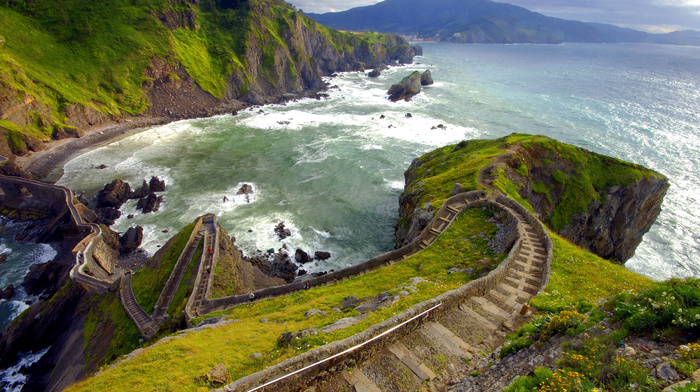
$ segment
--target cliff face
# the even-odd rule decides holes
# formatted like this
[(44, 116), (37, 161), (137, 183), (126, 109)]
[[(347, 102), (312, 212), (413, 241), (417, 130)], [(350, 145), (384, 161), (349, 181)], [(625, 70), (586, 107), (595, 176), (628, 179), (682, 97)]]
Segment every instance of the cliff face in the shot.
[[(415, 160), (405, 174), (406, 188), (400, 199), (400, 219), (396, 232), (396, 244), (405, 244), (416, 236), (433, 214), (434, 204), (452, 193), (477, 188), (488, 189), (506, 194), (532, 209), (539, 218), (553, 230), (579, 246), (609, 260), (622, 263), (632, 257), (636, 248), (659, 214), (664, 196), (669, 185), (665, 177), (648, 169), (539, 136), (512, 135), (505, 138), (489, 141), (471, 141), (437, 150)], [(455, 183), (464, 183), (464, 187), (455, 187)]]
[[(302, 96), (326, 88), (320, 77), (342, 71), (361, 70), (395, 61), (410, 63), (415, 52), (401, 37), (369, 33), (362, 35), (343, 33), (320, 25), (278, 0), (221, 1), (217, 0), (160, 0), (131, 2), (120, 0), (108, 4), (79, 0), (57, 3), (46, 0), (0, 4), (0, 14), (4, 22), (0, 27), (0, 155), (9, 157), (43, 149), (43, 141), (81, 136), (86, 131), (136, 116), (160, 117), (167, 119), (204, 116), (237, 110), (249, 104), (262, 104)], [(128, 12), (132, 8), (141, 17)], [(25, 45), (29, 38), (35, 45)]]

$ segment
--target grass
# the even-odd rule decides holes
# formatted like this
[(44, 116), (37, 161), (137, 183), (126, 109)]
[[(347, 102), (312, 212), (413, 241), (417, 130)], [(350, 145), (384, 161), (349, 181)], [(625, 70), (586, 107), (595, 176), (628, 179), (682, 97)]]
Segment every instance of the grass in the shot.
[(564, 310), (575, 309), (578, 303), (583, 302), (593, 303), (601, 298), (606, 298), (624, 292), (636, 292), (655, 285), (652, 280), (628, 270), (623, 266), (612, 263), (580, 248), (552, 232), (548, 232), (553, 242), (553, 252), (552, 271), (549, 284), (543, 293), (530, 301), (532, 305), (543, 311), (558, 312)]
[[(553, 191), (560, 195), (560, 199), (545, 222), (557, 232), (570, 223), (571, 216), (582, 212), (594, 201), (606, 202), (599, 196), (612, 187), (628, 185), (645, 178), (664, 178), (661, 174), (637, 165), (595, 153), (542, 136), (518, 134), (512, 134), (502, 138), (490, 140), (471, 140), (438, 149), (419, 158), (424, 164), (411, 171), (414, 181), (410, 183), (406, 194), (422, 188), (415, 205), (421, 206), (430, 201), (436, 209), (450, 196), (455, 183), (461, 183), (466, 190), (485, 189), (479, 182), (479, 175), (496, 157), (505, 153), (507, 147), (519, 144), (524, 148), (525, 154), (515, 156), (523, 162), (512, 171), (531, 184), (533, 193), (542, 194), (551, 204)], [(525, 183), (517, 181), (501, 167), (494, 175), (493, 186), (532, 211), (525, 189)], [(558, 162), (567, 167), (568, 174), (551, 163)]]
[(184, 228), (169, 241), (166, 245), (166, 249), (160, 257), (154, 257), (143, 267), (133, 274), (132, 281), (132, 286), (134, 294), (138, 302), (147, 313), (153, 314), (154, 307), (180, 255), (184, 249), (191, 234), (194, 228), (195, 223), (191, 223)]
[[(194, 2), (159, 0), (68, 0), (59, 2), (48, 0), (1, 0), (0, 8), (0, 84), (16, 92), (18, 101), (39, 101), (45, 109), (27, 124), (21, 124), (20, 130), (0, 124), (3, 133), (17, 152), (22, 150), (24, 140), (30, 136), (43, 140), (50, 138), (55, 127), (64, 125), (67, 121), (65, 109), (73, 104), (94, 109), (115, 118), (142, 113), (150, 105), (142, 84), (151, 80), (143, 76), (154, 58), (159, 58), (171, 65), (181, 64), (203, 90), (218, 98), (242, 96), (254, 82), (246, 60), (258, 55), (250, 51), (262, 50), (265, 58), (262, 72), (274, 87), (281, 76), (275, 69), (279, 55), (289, 56), (287, 37), (298, 33), (293, 29), (298, 19), (313, 32), (319, 32), (338, 53), (353, 51), (355, 45), (390, 41), (389, 36), (374, 34), (365, 37), (341, 32), (321, 26), (277, 1), (205, 0)], [(160, 20), (167, 15), (176, 15), (191, 22), (171, 31)], [(304, 58), (288, 59), (289, 65), (285, 71), (297, 83), (301, 83), (295, 62), (310, 60)], [(263, 44), (259, 47), (248, 47), (252, 35), (257, 35)], [(370, 48), (376, 52), (387, 49), (375, 45)]]
[[(397, 264), (331, 286), (319, 287), (285, 296), (236, 307), (221, 314), (237, 321), (228, 325), (195, 333), (183, 333), (183, 337), (149, 348), (142, 354), (113, 368), (106, 369), (99, 375), (69, 387), (69, 391), (100, 391), (121, 390), (125, 384), (136, 390), (177, 390), (188, 391), (207, 390), (196, 379), (221, 362), (225, 364), (234, 380), (321, 345), (348, 337), (407, 309), (413, 305), (465, 284), (471, 277), (464, 274), (448, 274), (447, 270), (453, 267), (462, 268), (473, 267), (486, 271), (496, 266), (505, 256), (492, 254), (486, 245), (489, 237), (493, 237), (497, 229), (495, 225), (486, 221), (492, 213), (479, 209), (473, 209), (461, 214), (454, 223), (431, 247)], [(293, 345), (282, 348), (277, 346), (276, 340), (283, 332), (300, 330), (310, 327), (321, 328), (341, 318), (357, 315), (357, 311), (350, 310), (340, 313), (333, 311), (346, 296), (371, 297), (386, 291), (395, 294), (405, 289), (414, 277), (421, 277), (429, 282), (417, 284), (416, 290), (389, 308), (382, 308), (369, 315), (363, 322), (339, 331), (320, 334), (296, 341)], [(326, 316), (303, 317), (309, 309), (319, 309), (327, 312)], [(263, 353), (263, 358), (251, 358), (252, 353)], [(262, 323), (261, 318), (267, 318), (270, 322)]]

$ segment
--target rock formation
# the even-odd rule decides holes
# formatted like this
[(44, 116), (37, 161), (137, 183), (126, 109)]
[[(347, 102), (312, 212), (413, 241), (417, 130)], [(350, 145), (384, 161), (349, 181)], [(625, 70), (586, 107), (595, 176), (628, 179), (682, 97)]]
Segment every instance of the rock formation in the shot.
[(134, 251), (140, 246), (143, 239), (143, 228), (140, 226), (135, 227), (137, 228), (131, 227), (119, 238), (119, 253), (129, 253)]
[(430, 70), (426, 70), (422, 75), (421, 73), (421, 86), (426, 86), (434, 84)]
[[(621, 263), (632, 257), (644, 234), (649, 230), (661, 211), (661, 204), (669, 185), (666, 177), (645, 168), (610, 158), (539, 136), (511, 135), (513, 141), (523, 137), (527, 144), (516, 141), (509, 143), (508, 137), (492, 141), (494, 147), (499, 147), (504, 151), (491, 162), (473, 170), (479, 170), (479, 184), (496, 192), (504, 192), (494, 180), (511, 182), (518, 191), (517, 196), (529, 202), (540, 219), (556, 232), (576, 244), (604, 258)], [(429, 204), (419, 205), (423, 197), (434, 190), (426, 189), (423, 180), (436, 174), (436, 170), (449, 170), (451, 166), (437, 167), (431, 163), (432, 158), (441, 154), (460, 154), (467, 141), (415, 159), (405, 174), (406, 186), (399, 199), (400, 219), (395, 232), (396, 246), (404, 245), (417, 236), (435, 213)], [(611, 176), (604, 182), (595, 183), (590, 179), (596, 176), (584, 174), (588, 170), (607, 172)], [(469, 190), (451, 183), (451, 191)], [(431, 165), (428, 170), (423, 165)]]
[(394, 102), (401, 100), (409, 101), (410, 98), (421, 92), (421, 75), (417, 70), (410, 75), (401, 80), (400, 82), (391, 86), (387, 93), (389, 95), (389, 99)]

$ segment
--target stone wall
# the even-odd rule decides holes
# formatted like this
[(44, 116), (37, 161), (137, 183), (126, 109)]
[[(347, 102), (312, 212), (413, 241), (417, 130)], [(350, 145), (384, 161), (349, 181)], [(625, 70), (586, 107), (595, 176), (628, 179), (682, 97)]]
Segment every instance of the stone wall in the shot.
[[(521, 246), (524, 233), (523, 225), (517, 224), (518, 238), (504, 261), (486, 276), (468, 283), (458, 289), (452, 290), (432, 299), (413, 306), (406, 311), (349, 338), (323, 346), (256, 373), (237, 380), (218, 391), (248, 391), (291, 373), (297, 372), (292, 376), (275, 382), (271, 385), (257, 390), (268, 391), (284, 391), (303, 390), (315, 382), (363, 361), (392, 342), (409, 333), (428, 318), (436, 318), (449, 309), (458, 305), (473, 296), (481, 296), (502, 282), (511, 270)], [(487, 200), (480, 200), (469, 205), (469, 207), (483, 207), (502, 211), (512, 219), (520, 220), (513, 214), (511, 208), (523, 215), (546, 245), (547, 259), (544, 282), (540, 289), (545, 289), (551, 269), (552, 251), (552, 244), (542, 224), (526, 210), (517, 203), (504, 196), (498, 196), (497, 201)], [(400, 326), (391, 333), (383, 335), (384, 331)], [(327, 358), (333, 358), (329, 361), (315, 364)], [(369, 341), (370, 343), (361, 347), (355, 347)]]

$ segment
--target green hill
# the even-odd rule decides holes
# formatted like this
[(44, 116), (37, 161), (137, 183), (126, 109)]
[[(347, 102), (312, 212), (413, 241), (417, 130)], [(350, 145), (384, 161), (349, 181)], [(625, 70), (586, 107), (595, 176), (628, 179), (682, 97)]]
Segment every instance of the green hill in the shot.
[(373, 34), (358, 35), (342, 33), (320, 25), (290, 8), (283, 0), (225, 0), (109, 0), (105, 1), (73, 0), (58, 2), (47, 0), (25, 1), (0, 1), (0, 151), (0, 155), (22, 155), (29, 150), (40, 150), (42, 141), (80, 135), (87, 129), (136, 115), (162, 116), (171, 118), (200, 116), (234, 110), (250, 103), (263, 103), (280, 99), (285, 94), (300, 94), (325, 88), (320, 76), (379, 64), (398, 58), (409, 63), (412, 52), (404, 40), (397, 36)]

